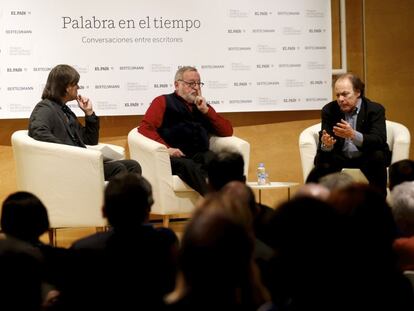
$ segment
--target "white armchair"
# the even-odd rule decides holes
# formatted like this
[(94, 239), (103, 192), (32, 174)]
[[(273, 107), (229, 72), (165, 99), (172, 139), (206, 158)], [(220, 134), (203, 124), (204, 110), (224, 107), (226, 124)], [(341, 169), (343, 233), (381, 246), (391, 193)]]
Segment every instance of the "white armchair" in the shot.
[[(18, 191), (27, 191), (37, 195), (47, 208), (51, 229), (49, 236), (51, 244), (56, 244), (56, 229), (67, 227), (102, 227), (107, 224), (102, 216), (101, 208), (103, 203), (103, 193), (105, 184), (104, 177), (102, 155), (100, 151), (59, 144), (38, 141), (28, 136), (28, 130), (20, 130), (13, 133), (11, 138), (16, 166), (17, 186)], [(124, 153), (124, 147), (110, 145), (118, 151)]]
[[(303, 178), (304, 182), (312, 169), (313, 169), (314, 165), (313, 161), (316, 154), (319, 138), (319, 132), (321, 129), (321, 123), (318, 123), (307, 128), (302, 131), (299, 137), (299, 147), (302, 166)], [(392, 156), (391, 163), (404, 159), (409, 158), (410, 138), (410, 134), (408, 128), (399, 123), (386, 120), (387, 142), (392, 152)], [(353, 176), (356, 180), (360, 181), (366, 179), (360, 170), (356, 169), (345, 169), (347, 173)]]
[[(142, 174), (151, 183), (153, 192), (154, 202), (150, 213), (163, 216), (163, 226), (168, 227), (170, 216), (176, 214), (186, 214), (192, 212), (195, 204), (200, 197), (200, 195), (186, 184), (176, 175), (172, 175), (170, 160), (166, 146), (146, 137), (138, 132), (137, 128), (133, 128), (128, 135), (128, 142), (131, 159), (137, 160), (140, 164), (142, 168)], [(244, 170), (246, 177), (248, 172), (250, 151), (250, 144), (243, 140), (234, 136), (230, 137), (218, 137), (214, 136), (210, 138), (210, 150), (217, 152), (224, 150), (236, 151), (242, 154), (245, 164)]]

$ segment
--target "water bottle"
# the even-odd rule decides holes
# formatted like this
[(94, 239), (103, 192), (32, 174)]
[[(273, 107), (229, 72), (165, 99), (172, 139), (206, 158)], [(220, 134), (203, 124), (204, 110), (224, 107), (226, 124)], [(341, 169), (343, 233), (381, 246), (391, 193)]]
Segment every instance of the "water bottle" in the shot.
[(258, 185), (265, 185), (267, 181), (266, 182), (267, 177), (265, 169), (264, 163), (259, 163), (259, 164), (257, 168), (257, 179)]

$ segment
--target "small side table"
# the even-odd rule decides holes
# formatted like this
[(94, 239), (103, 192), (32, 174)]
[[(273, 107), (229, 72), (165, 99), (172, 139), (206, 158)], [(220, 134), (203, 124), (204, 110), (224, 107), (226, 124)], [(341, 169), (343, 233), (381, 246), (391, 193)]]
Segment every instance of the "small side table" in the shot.
[(296, 186), (300, 184), (296, 182), (271, 182), (264, 185), (260, 185), (259, 186), (257, 182), (247, 182), (247, 185), (253, 189), (258, 189), (259, 197), (259, 202), (261, 205), (261, 192), (262, 190), (280, 188), (287, 188), (288, 194), (288, 200), (290, 200), (290, 189), (292, 186)]

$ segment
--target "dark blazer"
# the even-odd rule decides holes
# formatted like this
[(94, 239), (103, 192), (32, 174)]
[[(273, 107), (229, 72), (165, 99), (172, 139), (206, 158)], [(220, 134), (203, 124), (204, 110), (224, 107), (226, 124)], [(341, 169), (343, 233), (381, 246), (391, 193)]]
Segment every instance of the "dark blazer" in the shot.
[[(44, 99), (37, 104), (31, 114), (29, 121), (29, 136), (37, 140), (48, 142), (64, 144), (69, 145), (78, 146), (71, 137), (72, 133), (69, 124), (68, 119), (62, 109), (62, 104), (52, 101), (48, 99)], [(82, 126), (73, 112), (69, 108), (69, 112), (76, 121), (74, 124), (74, 129), (78, 135), (82, 144), (97, 145), (99, 138), (99, 119), (95, 114), (85, 117), (85, 126)]]
[[(178, 241), (174, 232), (167, 228), (154, 228), (150, 225), (137, 225), (130, 228), (110, 228), (110, 231), (97, 233), (74, 242), (70, 249), (77, 255), (72, 263), (75, 267), (73, 277), (73, 286), (68, 294), (73, 296), (73, 301), (79, 301), (78, 308), (93, 310), (160, 310), (163, 304), (162, 297), (174, 289), (176, 269), (176, 253), (178, 249)], [(74, 305), (67, 310), (76, 310)]]
[[(385, 118), (385, 109), (381, 104), (370, 101), (368, 98), (362, 97), (362, 101), (360, 109), (358, 113), (356, 125), (356, 130), (363, 134), (363, 142), (362, 146), (358, 148), (361, 152), (376, 150), (383, 150), (388, 158), (390, 155), (390, 151), (387, 142)], [(345, 114), (340, 109), (337, 101), (332, 101), (324, 106), (321, 111), (322, 129), (327, 131), (331, 135), (335, 137), (337, 141), (332, 152), (341, 154), (345, 139), (337, 137), (333, 134), (333, 128), (341, 119), (345, 119)], [(319, 138), (318, 153), (322, 152), (320, 140)], [(318, 136), (321, 138), (322, 130)]]

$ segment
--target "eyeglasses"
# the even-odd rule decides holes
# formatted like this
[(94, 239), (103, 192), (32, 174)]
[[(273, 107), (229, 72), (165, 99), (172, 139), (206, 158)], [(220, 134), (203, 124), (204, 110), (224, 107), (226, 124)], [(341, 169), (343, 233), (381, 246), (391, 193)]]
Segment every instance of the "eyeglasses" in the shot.
[(177, 80), (183, 82), (190, 87), (193, 88), (197, 85), (197, 86), (202, 87), (204, 86), (204, 83), (202, 82), (196, 82), (194, 81), (188, 82), (181, 79), (179, 80)]

